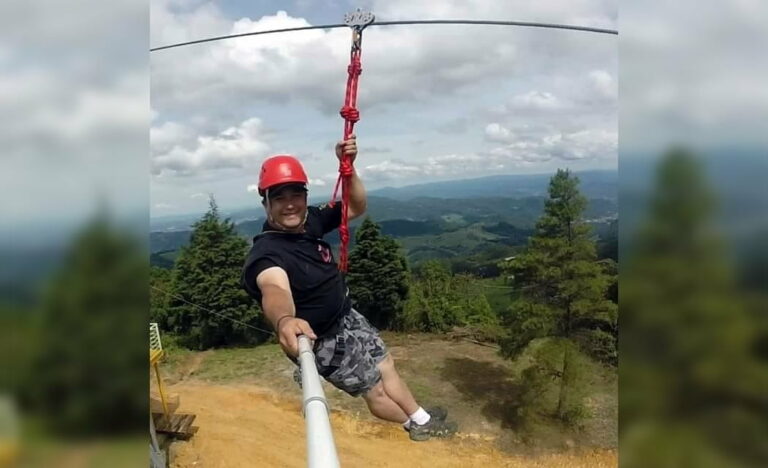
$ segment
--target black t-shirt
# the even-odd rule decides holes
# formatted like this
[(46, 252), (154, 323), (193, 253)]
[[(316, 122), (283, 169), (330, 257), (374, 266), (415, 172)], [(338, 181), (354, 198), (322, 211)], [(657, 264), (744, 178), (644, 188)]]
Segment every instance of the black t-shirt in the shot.
[(345, 280), (338, 270), (329, 244), (322, 239), (324, 235), (338, 227), (341, 221), (341, 203), (336, 203), (332, 209), (329, 205), (309, 206), (304, 233), (289, 233), (276, 231), (265, 222), (262, 233), (254, 237), (252, 246), (244, 265), (242, 278), (243, 286), (250, 295), (261, 304), (262, 300), (261, 292), (256, 283), (257, 274), (270, 267), (277, 266), (286, 271), (296, 309), (296, 316), (307, 321), (318, 337), (335, 333), (337, 320), (350, 309)]

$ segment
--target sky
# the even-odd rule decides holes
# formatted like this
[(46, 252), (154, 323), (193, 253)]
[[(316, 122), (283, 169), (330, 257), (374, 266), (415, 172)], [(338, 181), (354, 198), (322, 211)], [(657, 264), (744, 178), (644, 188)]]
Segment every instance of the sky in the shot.
[(148, 6), (134, 0), (110, 0), (108, 9), (100, 0), (75, 0), (64, 2), (53, 0), (6, 0), (0, 3), (0, 158), (0, 249), (29, 244), (34, 247), (63, 241), (72, 230), (76, 229), (100, 207), (106, 207), (118, 217), (138, 219), (148, 208), (149, 137), (150, 108), (149, 99), (149, 33)]
[[(617, 169), (618, 64), (617, 36), (582, 32), (494, 26), (424, 25), (373, 27), (364, 31), (358, 103), (362, 118), (355, 127), (360, 151), (355, 166), (368, 189), (500, 174), (547, 173), (566, 167), (574, 170)], [(332, 146), (342, 137), (343, 121), (337, 113), (343, 103), (350, 46), (350, 30), (340, 29), (277, 34), (228, 40), (151, 53), (150, 206), (152, 217), (204, 211), (212, 193), (221, 207), (259, 206), (259, 198), (254, 191), (261, 162), (270, 155), (285, 153), (297, 155), (309, 173), (311, 194), (329, 197), (338, 173)], [(378, 20), (441, 19), (488, 19), (558, 23), (617, 29), (617, 1), (592, 0), (544, 2), (479, 0), (432, 2), (397, 0), (360, 2), (299, 0), (291, 1), (235, 1), (159, 0), (150, 3), (150, 46), (244, 32), (343, 22), (343, 15), (359, 6), (373, 12)]]
[[(342, 103), (350, 39), (347, 31), (293, 33), (228, 41), (148, 53), (149, 46), (280, 25), (336, 23), (356, 5), (338, 1), (190, 1), (11, 0), (0, 2), (0, 210), (0, 247), (27, 241), (44, 245), (61, 238), (66, 227), (78, 226), (102, 203), (121, 214), (155, 215), (204, 211), (208, 193), (215, 193), (224, 207), (258, 204), (248, 187), (256, 183), (256, 171), (265, 155), (291, 151), (303, 159), (314, 183), (311, 190), (329, 195), (337, 167), (331, 150), (344, 128), (337, 112)], [(365, 32), (359, 106), (363, 117), (357, 128), (361, 149), (357, 165), (368, 187), (479, 176), (488, 173), (550, 172), (557, 168), (614, 168), (632, 155), (656, 154), (670, 143), (696, 143), (702, 146), (745, 145), (760, 149), (768, 147), (765, 42), (768, 2), (757, 0), (714, 2), (649, 0), (645, 2), (580, 0), (559, 2), (476, 0), (429, 2), (361, 2), (381, 19), (448, 18), (505, 19), (570, 23), (620, 29), (620, 36), (511, 27), (428, 26), (371, 28)]]
[(736, 147), (764, 152), (768, 146), (766, 119), (768, 112), (768, 62), (765, 51), (768, 16), (768, 3), (763, 0), (734, 0), (726, 2), (698, 2), (694, 0), (674, 1), (653, 0), (644, 2), (621, 1), (619, 18), (620, 96), (619, 116), (620, 160), (657, 155), (670, 145), (684, 144), (700, 151)]

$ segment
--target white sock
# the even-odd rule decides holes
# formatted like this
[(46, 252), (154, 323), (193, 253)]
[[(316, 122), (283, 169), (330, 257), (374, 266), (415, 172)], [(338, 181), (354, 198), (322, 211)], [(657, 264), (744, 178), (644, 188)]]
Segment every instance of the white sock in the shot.
[(410, 430), (411, 425), (411, 421), (409, 418), (406, 422), (402, 423), (402, 427), (403, 426), (405, 430)]
[(430, 414), (421, 407), (420, 406), (413, 414), (409, 415), (411, 421), (419, 425), (423, 425), (427, 423), (431, 418)]

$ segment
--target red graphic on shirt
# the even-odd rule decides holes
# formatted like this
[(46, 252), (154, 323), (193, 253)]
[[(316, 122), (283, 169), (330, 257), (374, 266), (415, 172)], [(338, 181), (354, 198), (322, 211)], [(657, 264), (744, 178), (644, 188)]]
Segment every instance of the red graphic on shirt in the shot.
[(331, 262), (331, 254), (330, 250), (326, 247), (322, 245), (318, 245), (318, 251), (319, 251), (324, 262), (329, 263)]

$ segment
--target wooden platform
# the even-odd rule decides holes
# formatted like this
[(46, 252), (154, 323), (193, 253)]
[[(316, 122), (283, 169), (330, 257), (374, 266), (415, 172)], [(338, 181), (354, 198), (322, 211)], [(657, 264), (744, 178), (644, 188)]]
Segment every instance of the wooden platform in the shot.
[(191, 437), (200, 429), (192, 424), (197, 415), (192, 414), (171, 414), (169, 419), (162, 413), (154, 413), (153, 411), (152, 415), (157, 433), (166, 434), (179, 439), (187, 439)]

